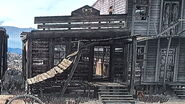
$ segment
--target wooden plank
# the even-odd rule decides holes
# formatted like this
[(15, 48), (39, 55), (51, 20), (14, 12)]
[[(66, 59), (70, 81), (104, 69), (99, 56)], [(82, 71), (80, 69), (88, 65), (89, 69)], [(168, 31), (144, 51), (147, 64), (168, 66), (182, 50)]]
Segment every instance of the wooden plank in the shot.
[(131, 73), (132, 73), (131, 76), (130, 86), (130, 90), (131, 94), (134, 94), (134, 90), (135, 76), (135, 72), (136, 64), (137, 50), (137, 38), (135, 37), (133, 37), (132, 42), (133, 42), (132, 45), (132, 60)]
[(159, 62), (160, 56), (160, 41), (161, 41), (159, 37), (158, 39), (157, 47), (157, 51), (156, 64), (156, 68), (155, 72), (156, 70), (155, 77), (155, 82), (159, 81), (159, 68), (160, 70), (159, 65), (160, 60)]
[[(61, 94), (63, 97), (66, 90), (69, 83), (70, 83), (76, 69), (81, 56), (81, 49), (78, 53), (78, 54), (75, 58), (73, 64), (74, 64), (68, 77), (64, 84)], [(78, 46), (80, 43), (79, 41)]]
[(166, 74), (168, 65), (168, 61), (169, 57), (168, 57), (171, 44), (172, 37), (170, 37), (168, 41), (168, 43), (167, 50), (165, 51), (167, 51), (165, 59), (165, 64), (164, 73), (163, 77), (164, 75), (163, 84), (164, 90), (166, 90)]
[(178, 45), (176, 49), (175, 58), (175, 62), (174, 71), (173, 82), (176, 82), (177, 80), (178, 73), (179, 69), (179, 64), (180, 50), (181, 44), (181, 40), (182, 39), (178, 38)]
[(92, 26), (92, 28), (96, 28), (97, 26), (97, 30), (99, 28), (105, 28), (106, 27), (113, 28), (117, 27), (118, 28), (122, 28), (126, 27), (125, 23), (124, 22), (122, 23), (96, 23), (82, 24), (52, 24), (38, 25), (38, 29), (48, 29), (52, 28), (50, 29), (55, 28), (66, 28), (70, 29), (75, 28), (85, 28), (90, 29)]
[(124, 21), (127, 17), (127, 15), (125, 14), (116, 14), (114, 15), (106, 15), (96, 16), (80, 17), (64, 16), (51, 16), (39, 17), (35, 17), (34, 22), (35, 24), (46, 23), (62, 23), (77, 22), (88, 22), (103, 21), (115, 21), (113, 20)]
[(67, 38), (74, 37), (72, 38), (76, 37), (87, 38), (85, 39), (92, 38), (97, 38), (101, 39), (99, 38), (114, 37), (119, 37), (128, 36), (130, 35), (130, 31), (127, 29), (126, 28), (120, 29), (112, 28), (114, 29), (96, 29), (86, 30), (88, 29), (82, 30), (84, 29), (80, 30), (67, 30), (63, 31), (59, 30), (35, 30), (31, 32), (32, 34), (33, 35), (29, 35), (28, 38), (45, 38), (45, 39), (53, 37), (53, 38), (62, 37), (69, 37)]
[(94, 46), (92, 46), (90, 47), (89, 60), (89, 68), (90, 66), (88, 76), (88, 81), (90, 81), (91, 82), (93, 78), (93, 71), (94, 57)]

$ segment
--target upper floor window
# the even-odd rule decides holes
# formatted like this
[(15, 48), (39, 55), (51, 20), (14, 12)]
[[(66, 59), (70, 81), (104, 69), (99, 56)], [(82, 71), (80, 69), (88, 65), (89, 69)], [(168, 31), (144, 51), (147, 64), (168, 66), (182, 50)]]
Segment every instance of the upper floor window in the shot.
[(167, 28), (171, 25), (175, 23), (179, 19), (180, 13), (180, 2), (177, 0), (165, 0), (163, 4), (162, 17), (162, 30), (166, 29)]
[(136, 0), (135, 13), (135, 20), (147, 20), (147, 16), (148, 12), (147, 9), (148, 11), (148, 0)]

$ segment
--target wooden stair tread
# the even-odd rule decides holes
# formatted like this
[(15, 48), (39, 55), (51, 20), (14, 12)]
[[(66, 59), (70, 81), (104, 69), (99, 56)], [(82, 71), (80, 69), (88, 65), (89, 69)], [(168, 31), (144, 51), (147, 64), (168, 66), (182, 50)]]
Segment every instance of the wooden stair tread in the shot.
[(102, 97), (132, 97), (132, 95), (99, 95)]
[(129, 92), (97, 92), (100, 94), (129, 94)]
[(133, 97), (101, 97), (101, 99), (108, 99), (112, 100), (115, 99), (128, 100), (133, 100)]
[(133, 100), (101, 100), (104, 102), (136, 102)]
[(126, 89), (99, 89), (99, 91), (129, 91)]

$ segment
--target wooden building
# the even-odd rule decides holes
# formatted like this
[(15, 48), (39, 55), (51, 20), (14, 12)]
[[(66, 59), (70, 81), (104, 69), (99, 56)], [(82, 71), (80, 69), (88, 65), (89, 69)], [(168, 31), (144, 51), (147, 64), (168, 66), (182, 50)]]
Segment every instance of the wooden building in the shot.
[(6, 34), (6, 30), (4, 28), (0, 28), (0, 81), (2, 79), (4, 74), (7, 69), (7, 43), (8, 35)]
[[(33, 77), (48, 70), (56, 65), (60, 60), (76, 50), (78, 46), (78, 41), (83, 41), (83, 44), (94, 43), (94, 45), (90, 46), (83, 50), (81, 58), (76, 70), (72, 78), (72, 82), (81, 82), (80, 87), (77, 88), (77, 84), (70, 83), (68, 88), (76, 86), (77, 89), (85, 85), (90, 86), (94, 88), (94, 95), (99, 91), (98, 95), (105, 101), (118, 101), (133, 100), (132, 94), (133, 95), (142, 90), (145, 94), (156, 94), (167, 93), (173, 95), (175, 94), (179, 97), (185, 97), (185, 64), (183, 64), (185, 59), (184, 48), (185, 50), (184, 35), (184, 19), (182, 19), (185, 14), (184, 7), (185, 3), (184, 0), (103, 0), (98, 0), (93, 6), (94, 8), (87, 6), (78, 9), (72, 12), (70, 16), (57, 16), (35, 17), (35, 24), (38, 24), (38, 30), (34, 30), (28, 33), (23, 33), (21, 34), (23, 41), (23, 71), (24, 69), (26, 79)], [(66, 71), (60, 75), (37, 84), (31, 85), (31, 92), (38, 92), (38, 89), (42, 90), (48, 88), (56, 90), (57, 88), (61, 89), (65, 82), (65, 81), (69, 76), (70, 70)], [(122, 93), (123, 89), (128, 94), (117, 94), (118, 91)], [(112, 9), (109, 14), (109, 9)]]
[[(185, 4), (184, 0), (125, 0), (118, 2), (118, 0), (97, 0), (93, 7), (100, 10), (101, 14), (107, 14), (108, 9), (109, 7), (113, 6), (114, 11), (113, 14), (116, 14), (120, 12), (125, 10), (125, 7), (118, 9), (118, 5), (124, 5), (126, 1), (126, 10), (125, 14), (132, 18), (131, 20), (131, 24), (129, 28), (133, 37), (139, 35), (144, 37), (138, 37), (137, 54), (137, 59), (135, 68), (136, 74), (136, 80), (138, 76), (140, 77), (138, 83), (135, 79), (135, 86), (142, 86), (146, 94), (156, 94), (162, 91), (161, 89), (166, 92), (171, 94), (175, 94), (179, 97), (184, 97), (185, 93), (185, 88), (184, 90), (185, 82), (185, 78), (184, 71), (185, 73), (185, 68), (184, 59), (185, 61), (184, 52), (184, 39), (185, 41), (184, 27), (185, 21), (184, 23), (185, 8)], [(102, 7), (106, 8), (107, 11), (103, 11)]]
[[(68, 84), (68, 89), (72, 88), (72, 90), (86, 89), (93, 90), (93, 96), (97, 96), (99, 88), (103, 86), (111, 87), (118, 87), (114, 85), (115, 83), (119, 86), (129, 92), (128, 88), (127, 90), (128, 74), (128, 57), (129, 50), (132, 50), (130, 46), (136, 47), (136, 37), (130, 36), (130, 32), (127, 26), (127, 14), (105, 15), (100, 15), (99, 11), (89, 6), (85, 6), (72, 12), (70, 16), (57, 16), (35, 17), (35, 24), (38, 24), (38, 30), (34, 30), (30, 32), (23, 32), (21, 35), (23, 42), (23, 69), (24, 75), (26, 79), (33, 77), (37, 75), (45, 72), (49, 70), (58, 64), (60, 60), (64, 58), (69, 54), (77, 50), (79, 46), (78, 45), (78, 41), (82, 41), (81, 46), (91, 43), (91, 45), (82, 50), (81, 57), (73, 76), (72, 76), (72, 82)], [(29, 86), (32, 93), (38, 93), (41, 89), (43, 92), (60, 91), (64, 87), (65, 81), (69, 76), (71, 72), (70, 69), (60, 74), (55, 76), (54, 78), (48, 79), (40, 83), (37, 83)], [(129, 97), (129, 99), (133, 99), (132, 95), (128, 95), (130, 93), (128, 92), (126, 97)], [(100, 84), (96, 82), (105, 82)]]

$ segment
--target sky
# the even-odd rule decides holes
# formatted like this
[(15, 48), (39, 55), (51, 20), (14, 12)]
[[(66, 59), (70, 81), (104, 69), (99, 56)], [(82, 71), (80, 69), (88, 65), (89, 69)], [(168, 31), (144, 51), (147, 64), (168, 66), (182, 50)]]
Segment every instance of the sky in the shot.
[(77, 9), (85, 5), (93, 6), (92, 5), (98, 0), (0, 0), (0, 5), (1, 3), (0, 10), (0, 26), (14, 26), (22, 28), (28, 28), (33, 27), (31, 28), (36, 28), (36, 25), (34, 25), (34, 17), (39, 16), (55, 16), (70, 15), (72, 11)]

